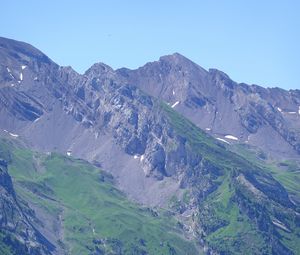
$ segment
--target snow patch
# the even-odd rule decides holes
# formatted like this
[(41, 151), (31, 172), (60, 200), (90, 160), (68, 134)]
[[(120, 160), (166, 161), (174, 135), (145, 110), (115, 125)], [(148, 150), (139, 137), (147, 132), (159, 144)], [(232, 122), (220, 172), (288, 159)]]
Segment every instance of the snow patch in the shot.
[(138, 155), (134, 155), (134, 159), (138, 159), (140, 157)]
[(282, 112), (282, 109), (278, 107), (277, 106), (277, 110), (280, 112)]
[(175, 95), (175, 91), (173, 89), (172, 94)]
[(8, 132), (5, 128), (3, 131), (7, 133), (8, 133)]
[(20, 79), (22, 82), (23, 78), (23, 73), (20, 73)]
[(216, 139), (225, 143), (230, 144), (229, 142), (224, 139), (220, 138), (216, 138)]
[(280, 221), (276, 219), (275, 218), (272, 222), (274, 225), (288, 232), (290, 232), (290, 230)]
[(19, 135), (13, 133), (9, 133), (10, 136), (17, 138)]
[(23, 71), (27, 66), (26, 65), (22, 65), (21, 68)]
[(11, 83), (11, 87), (14, 87), (16, 85), (12, 84)]
[(178, 101), (174, 103), (171, 107), (173, 108), (177, 105), (178, 105), (180, 101)]
[(34, 81), (37, 81), (38, 79), (38, 77), (34, 77)]
[(71, 156), (72, 154), (72, 152), (71, 151), (67, 151), (66, 155), (67, 153), (67, 156)]
[(10, 76), (14, 79), (14, 77), (11, 72), (11, 71), (7, 66), (6, 69)]
[(144, 153), (140, 158), (140, 162), (142, 162), (143, 161), (145, 156), (144, 157)]
[(298, 109), (298, 113), (300, 116), (300, 105)]
[(210, 128), (205, 128), (205, 130), (210, 131), (212, 129)]
[(35, 123), (41, 119), (39, 118), (38, 118), (34, 120), (33, 123)]
[(233, 140), (237, 140), (235, 141), (240, 140), (238, 138), (232, 135), (226, 135), (225, 138)]
[(296, 114), (296, 112), (288, 112), (288, 114)]
[(294, 201), (293, 200), (291, 196), (290, 195), (288, 196), (291, 202), (295, 205), (296, 205), (298, 204)]

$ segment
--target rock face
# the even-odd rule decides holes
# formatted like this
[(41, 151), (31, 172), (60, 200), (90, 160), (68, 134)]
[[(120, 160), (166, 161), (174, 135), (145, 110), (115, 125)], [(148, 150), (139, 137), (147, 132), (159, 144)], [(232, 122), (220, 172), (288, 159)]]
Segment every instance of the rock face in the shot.
[[(140, 202), (155, 205), (165, 203), (180, 186), (180, 181), (176, 179), (166, 179), (167, 184), (164, 189), (165, 196), (160, 196), (156, 191), (159, 185), (156, 180), (161, 180), (165, 177), (176, 176), (181, 176), (189, 166), (188, 159), (180, 159), (176, 157), (187, 154), (185, 142), (176, 134), (161, 110), (160, 102), (154, 99), (135, 86), (123, 81), (116, 72), (106, 65), (99, 63), (94, 65), (83, 75), (79, 75), (69, 67), (59, 67), (45, 56), (24, 51), (21, 56), (18, 50), (12, 54), (15, 48), (28, 47), (22, 43), (2, 39), (2, 54), (5, 61), (1, 63), (4, 70), (9, 69), (17, 78), (11, 78), (1, 84), (1, 103), (0, 118), (7, 120), (1, 123), (1, 128), (12, 135), (24, 137), (36, 149), (47, 151), (69, 152), (76, 156), (100, 163), (103, 168), (113, 173), (120, 183), (120, 187)], [(19, 77), (18, 72), (22, 73), (22, 81)], [(11, 44), (16, 46), (12, 48)]]
[(224, 73), (213, 68), (207, 71), (176, 52), (174, 55), (162, 57), (157, 62), (149, 63), (135, 70), (121, 69), (116, 71), (127, 82), (134, 84), (151, 95), (167, 102), (202, 129), (219, 138), (232, 142), (238, 141), (244, 143), (248, 143), (257, 146), (276, 157), (299, 157), (300, 131), (300, 90), (294, 90), (287, 91), (277, 88), (270, 88), (266, 89), (255, 85), (239, 84), (233, 81)]
[[(139, 201), (154, 204), (164, 203), (162, 198), (153, 198), (152, 188), (156, 189), (156, 183), (146, 177), (151, 175), (161, 180), (165, 176), (179, 175), (190, 167), (184, 141), (173, 133), (173, 127), (169, 125), (160, 108), (160, 99), (185, 116), (208, 133), (228, 143), (242, 142), (259, 146), (266, 152), (278, 157), (290, 158), (299, 156), (299, 143), (300, 115), (298, 111), (300, 100), (300, 91), (286, 91), (279, 89), (266, 89), (256, 86), (235, 83), (225, 74), (217, 70), (212, 70), (208, 72), (179, 54), (161, 57), (159, 61), (147, 64), (136, 70), (120, 69), (115, 71), (107, 65), (100, 63), (95, 64), (83, 75), (78, 74), (70, 67), (60, 67), (38, 50), (27, 44), (2, 38), (0, 42), (1, 63), (0, 106), (1, 129), (16, 136), (20, 135), (38, 150), (66, 152), (99, 163), (106, 169), (112, 172), (120, 181), (120, 186)], [(166, 192), (170, 194), (178, 188), (178, 182), (169, 183)], [(132, 187), (132, 181), (137, 185)]]
[(33, 225), (31, 221), (34, 216), (33, 211), (26, 207), (26, 205), (21, 206), (16, 196), (11, 179), (7, 171), (7, 162), (0, 158), (0, 209), (1, 207), (0, 216), (0, 220), (1, 234), (6, 236), (3, 240), (4, 244), (9, 247), (14, 254), (52, 254), (55, 248)]
[[(263, 236), (266, 254), (272, 249), (279, 250), (278, 254), (289, 254), (290, 250), (280, 242), (279, 234), (275, 231), (271, 215), (277, 210), (280, 215), (280, 224), (292, 224), (287, 219), (298, 221), (297, 206), (290, 201), (288, 191), (270, 175), (265, 173), (258, 167), (228, 151), (223, 143), (213, 139), (210, 134), (228, 143), (242, 142), (260, 147), (271, 155), (286, 158), (299, 157), (300, 101), (300, 92), (264, 88), (235, 83), (225, 74), (217, 70), (205, 70), (179, 54), (163, 57), (136, 70), (120, 69), (116, 71), (104, 64), (98, 63), (94, 65), (81, 76), (69, 67), (59, 67), (43, 54), (31, 46), (17, 41), (0, 38), (0, 132), (14, 139), (19, 137), (32, 147), (45, 152), (55, 151), (85, 159), (112, 173), (116, 179), (120, 188), (137, 201), (150, 206), (166, 206), (176, 195), (182, 198), (180, 202), (175, 201), (174, 206), (176, 212), (182, 214), (190, 212), (187, 228), (190, 234), (206, 242), (205, 238), (219, 229), (230, 225), (230, 219), (225, 219), (221, 211), (232, 207), (221, 208), (218, 196), (224, 193), (229, 195), (223, 200), (240, 208), (227, 213), (237, 215), (239, 210)], [(213, 250), (226, 251), (220, 243), (217, 248), (213, 242), (209, 244)], [(247, 247), (247, 239), (237, 247)], [(196, 126), (206, 130), (210, 135), (200, 130)]]
[[(149, 63), (136, 70), (130, 70), (123, 68), (115, 71), (107, 65), (100, 63), (94, 65), (83, 75), (79, 75), (69, 67), (60, 67), (54, 63), (44, 54), (27, 44), (5, 39), (1, 39), (0, 87), (1, 113), (7, 120), (3, 128), (11, 130), (18, 130), (16, 117), (26, 123), (36, 121), (45, 113), (63, 110), (63, 114), (72, 114), (80, 126), (90, 127), (95, 113), (107, 99), (101, 101), (102, 98), (116, 94), (120, 97), (124, 97), (127, 101), (132, 99), (133, 90), (138, 88), (155, 98), (163, 100), (198, 126), (217, 138), (225, 139), (230, 143), (242, 142), (257, 146), (274, 157), (289, 158), (298, 157), (300, 152), (299, 134), (300, 130), (300, 90), (293, 90), (287, 91), (277, 88), (266, 89), (255, 85), (238, 84), (230, 79), (226, 74), (215, 69), (205, 70), (196, 64), (177, 53), (173, 55), (161, 57), (157, 62)], [(100, 113), (103, 124), (108, 124), (112, 115), (109, 111)], [(130, 123), (138, 122), (137, 114), (132, 112)], [(121, 107), (124, 99), (119, 102), (113, 101)], [(128, 86), (119, 91), (120, 86)], [(63, 103), (63, 107), (57, 105)], [(83, 116), (88, 112), (89, 116)]]

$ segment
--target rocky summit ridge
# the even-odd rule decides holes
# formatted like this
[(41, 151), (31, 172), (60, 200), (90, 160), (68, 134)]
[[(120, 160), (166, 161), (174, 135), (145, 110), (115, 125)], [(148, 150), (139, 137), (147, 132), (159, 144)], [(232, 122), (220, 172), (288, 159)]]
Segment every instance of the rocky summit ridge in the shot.
[(163, 208), (171, 211), (188, 237), (194, 239), (206, 254), (241, 254), (245, 249), (257, 255), (261, 250), (266, 254), (295, 254), (299, 237), (299, 194), (297, 174), (300, 145), (300, 91), (275, 88), (264, 88), (254, 85), (239, 84), (231, 80), (227, 74), (215, 69), (206, 70), (178, 53), (162, 57), (135, 70), (123, 68), (116, 70), (102, 63), (95, 64), (83, 74), (79, 74), (70, 67), (61, 67), (35, 48), (27, 44), (0, 37), (0, 132), (2, 137), (20, 141), (28, 148), (45, 154), (56, 153), (85, 160), (103, 169), (112, 175), (118, 188), (134, 201), (152, 208)]

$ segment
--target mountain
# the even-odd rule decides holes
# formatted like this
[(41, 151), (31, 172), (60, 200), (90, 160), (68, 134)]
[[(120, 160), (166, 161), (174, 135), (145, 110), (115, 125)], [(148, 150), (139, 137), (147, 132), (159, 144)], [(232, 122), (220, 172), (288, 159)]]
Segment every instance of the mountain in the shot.
[(162, 99), (198, 126), (215, 137), (223, 139), (231, 143), (239, 142), (246, 143), (256, 146), (275, 157), (285, 158), (290, 157), (299, 158), (300, 148), (300, 90), (294, 90), (286, 91), (279, 88), (264, 88), (254, 85), (239, 84), (233, 81), (224, 73), (213, 68), (207, 71), (178, 53), (173, 55), (161, 57), (157, 62), (149, 63), (136, 70), (121, 69), (116, 71), (127, 82), (135, 85), (152, 96)]
[[(277, 89), (265, 89), (258, 86), (235, 83), (225, 74), (217, 70), (207, 71), (179, 54), (163, 57), (136, 70), (121, 69), (115, 70), (102, 63), (95, 64), (81, 76), (70, 67), (60, 67), (38, 50), (26, 43), (0, 38), (0, 136), (23, 144), (23, 149), (49, 156), (41, 165), (53, 164), (50, 168), (44, 167), (40, 174), (35, 153), (31, 152), (9, 171), (20, 191), (20, 195), (29, 193), (21, 198), (32, 205), (38, 198), (47, 204), (54, 199), (60, 202), (50, 214), (55, 219), (55, 211), (67, 207), (78, 211), (78, 215), (67, 215), (64, 221), (84, 217), (79, 226), (59, 224), (58, 233), (67, 231), (69, 235), (61, 238), (61, 249), (71, 249), (72, 254), (76, 254), (76, 237), (92, 241), (90, 224), (99, 224), (97, 231), (107, 238), (115, 238), (124, 244), (120, 254), (133, 254), (128, 240), (123, 238), (127, 231), (108, 234), (101, 224), (102, 215), (95, 211), (105, 209), (105, 204), (98, 203), (102, 199), (101, 186), (97, 181), (97, 175), (89, 175), (85, 165), (80, 165), (74, 158), (85, 160), (111, 174), (115, 185), (131, 199), (147, 207), (167, 210), (175, 218), (186, 237), (196, 242), (196, 246), (207, 254), (296, 254), (299, 249), (300, 226), (299, 211), (300, 196), (299, 183), (299, 160), (300, 90), (288, 91)], [(132, 232), (134, 238), (138, 237), (127, 219), (126, 213), (130, 209), (126, 206), (122, 212), (109, 219), (112, 227), (123, 225)], [(185, 254), (184, 241), (176, 247), (168, 241), (169, 247), (165, 254)], [(148, 241), (153, 248), (143, 249), (146, 254), (156, 254), (160, 246), (157, 241)], [(57, 161), (61, 161), (76, 168), (70, 176)], [(74, 201), (76, 197), (83, 198), (84, 211)], [(161, 230), (150, 227), (147, 232), (151, 237)], [(93, 254), (99, 247), (92, 246), (88, 253), (85, 246), (83, 253)], [(49, 240), (54, 231), (48, 228), (45, 235)], [(122, 201), (119, 200), (114, 201), (113, 213)], [(26, 161), (33, 162), (25, 170), (23, 166)], [(141, 219), (139, 215), (132, 213), (133, 218)], [(12, 146), (8, 151), (13, 154), (15, 150)], [(197, 254), (196, 250), (190, 250), (190, 254)], [(85, 190), (90, 184), (93, 190)], [(34, 210), (39, 211), (42, 206), (37, 206)], [(167, 241), (175, 237), (166, 237)], [(31, 188), (36, 186), (37, 192)]]

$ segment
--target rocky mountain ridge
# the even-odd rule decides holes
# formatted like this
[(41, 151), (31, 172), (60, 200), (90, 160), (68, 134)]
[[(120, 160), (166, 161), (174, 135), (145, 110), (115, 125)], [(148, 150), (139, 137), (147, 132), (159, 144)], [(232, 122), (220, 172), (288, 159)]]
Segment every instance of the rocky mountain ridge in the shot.
[(299, 157), (300, 105), (299, 90), (286, 91), (279, 88), (265, 88), (255, 85), (239, 84), (231, 80), (228, 75), (214, 68), (207, 71), (178, 53), (173, 55), (162, 57), (158, 61), (146, 64), (136, 70), (120, 69), (115, 71), (128, 82), (134, 84), (154, 97), (162, 99), (201, 128), (216, 137), (231, 143), (239, 142), (252, 144), (259, 147), (271, 155), (278, 157)]
[[(120, 69), (116, 71), (104, 64), (95, 64), (82, 76), (69, 67), (60, 67), (39, 51), (26, 44), (2, 38), (0, 42), (0, 120), (1, 133), (15, 139), (22, 139), (34, 149), (46, 152), (59, 152), (67, 155), (85, 159), (113, 174), (121, 189), (136, 201), (150, 206), (169, 207), (182, 219), (184, 228), (211, 252), (225, 252), (240, 253), (248, 244), (247, 237), (253, 241), (255, 253), (262, 249), (268, 254), (292, 254), (292, 248), (282, 242), (281, 230), (297, 237), (299, 212), (297, 195), (288, 193), (285, 187), (261, 167), (231, 152), (229, 144), (243, 142), (258, 146), (272, 156), (293, 158), (298, 155), (299, 114), (295, 111), (299, 103), (299, 91), (284, 91), (234, 83), (225, 73), (213, 69), (208, 72), (179, 54), (162, 57), (158, 62), (150, 63), (137, 70)], [(219, 231), (233, 235), (228, 242), (213, 237)], [(242, 226), (240, 232), (230, 233), (232, 226)], [(239, 234), (245, 235), (245, 239), (238, 239)], [(261, 238), (263, 245), (256, 239), (257, 235)], [(203, 127), (208, 134), (196, 127)]]

